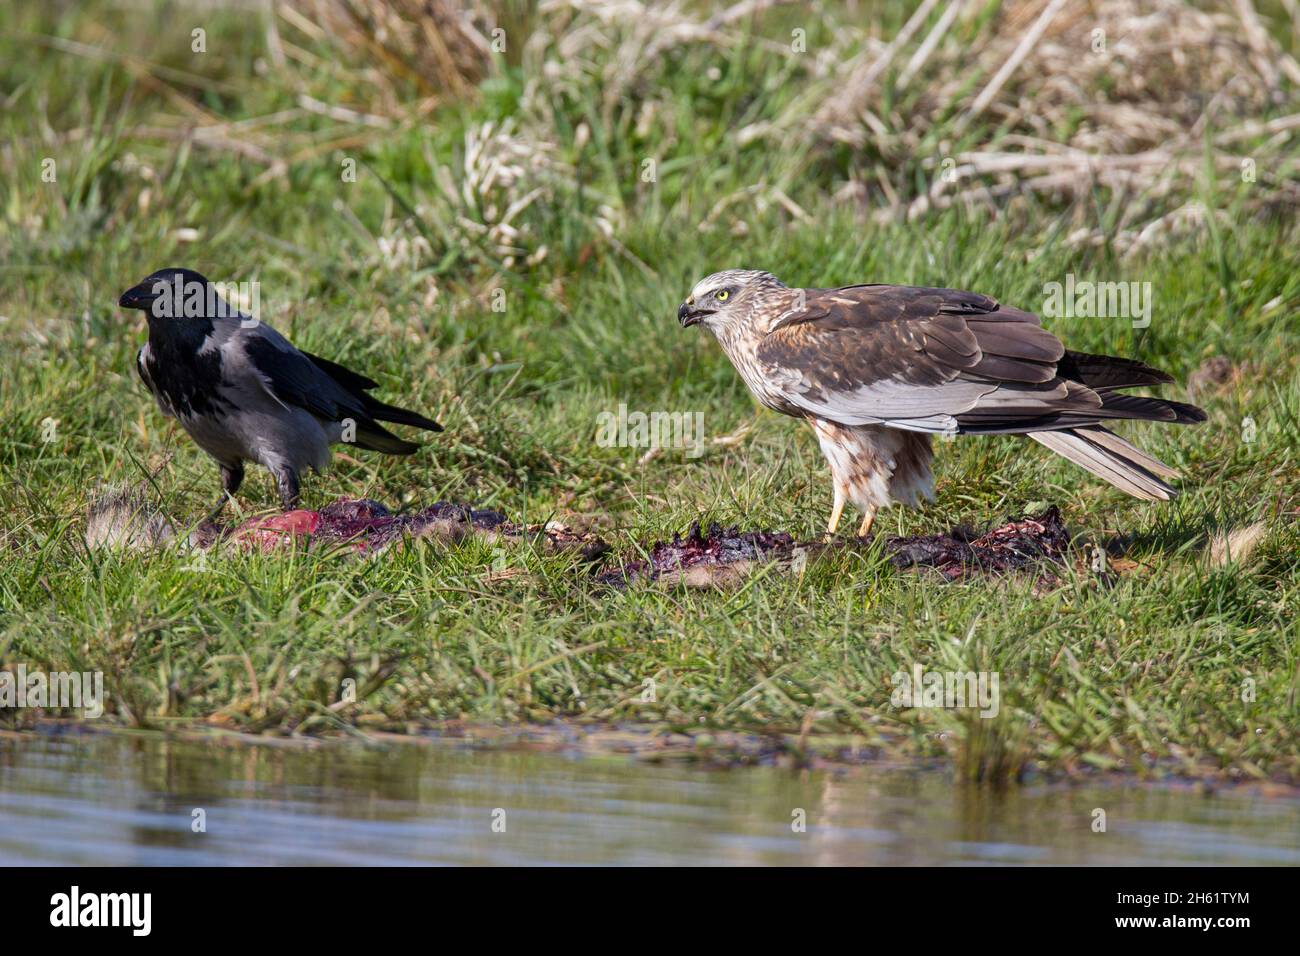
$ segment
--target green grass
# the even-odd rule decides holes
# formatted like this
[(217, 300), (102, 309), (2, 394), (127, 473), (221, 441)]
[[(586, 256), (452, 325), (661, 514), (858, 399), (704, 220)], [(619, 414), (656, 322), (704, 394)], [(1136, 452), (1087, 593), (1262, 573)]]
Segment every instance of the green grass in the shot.
[[(950, 756), (968, 776), (1013, 776), (1026, 767), (1154, 769), (1300, 780), (1300, 534), (1294, 520), (1300, 488), (1300, 285), (1291, 215), (1248, 211), (1230, 180), (1196, 187), (1219, 218), (1216, 228), (1132, 258), (1064, 241), (1077, 224), (1108, 230), (1110, 201), (1061, 207), (1026, 201), (995, 220), (952, 210), (909, 224), (874, 224), (830, 196), (852, 157), (736, 144), (732, 130), (783, 109), (797, 96), (790, 69), (757, 46), (673, 51), (659, 88), (662, 118), (640, 133), (631, 106), (602, 113), (599, 85), (553, 96), (558, 157), (578, 174), (524, 214), (527, 250), (548, 253), (530, 268), (464, 236), (427, 160), (460, 166), (466, 129), (515, 109), (528, 77), (511, 66), (476, 99), (291, 163), (282, 177), (247, 153), (178, 144), (140, 132), (201, 113), (235, 122), (295, 108), (299, 91), (364, 110), (357, 79), (299, 36), (322, 60), (253, 82), (264, 33), (243, 14), (203, 14), (210, 54), (189, 54), (190, 16), (145, 34), (131, 11), (109, 5), (96, 16), (57, 6), (0, 14), (0, 163), (0, 421), (0, 661), (53, 670), (103, 670), (110, 700), (106, 721), (156, 727), (203, 721), (268, 733), (420, 728), (444, 721), (626, 721), (851, 737), (905, 757)], [(964, 522), (981, 528), (1052, 501), (1083, 541), (1123, 540), (1125, 570), (1102, 581), (1082, 561), (1045, 595), (1026, 578), (951, 584), (895, 570), (873, 552), (844, 552), (812, 565), (801, 579), (761, 573), (733, 592), (597, 588), (570, 556), (428, 543), (368, 561), (312, 552), (223, 558), (196, 574), (183, 554), (136, 555), (86, 550), (83, 513), (97, 483), (153, 480), (168, 513), (195, 521), (214, 500), (217, 469), (154, 406), (133, 373), (144, 322), (114, 306), (118, 293), (156, 268), (173, 265), (262, 284), (263, 316), (305, 348), (355, 364), (382, 382), (384, 395), (437, 415), (447, 429), (409, 460), (360, 453), (306, 485), (307, 504), (364, 495), (395, 505), (458, 499), (534, 522), (573, 511), (607, 520), (602, 531), (623, 553), (686, 529), (696, 517), (814, 537), (830, 511), (829, 477), (810, 430), (758, 408), (711, 338), (677, 328), (675, 309), (697, 277), (723, 267), (769, 268), (793, 286), (878, 281), (967, 287), (1037, 310), (1045, 282), (1079, 278), (1150, 280), (1156, 304), (1149, 329), (1116, 319), (1055, 319), (1048, 323), (1072, 348), (1140, 357), (1185, 380), (1205, 359), (1227, 355), (1239, 374), (1196, 395), (1211, 417), (1200, 427), (1123, 429), (1185, 474), (1182, 497), (1168, 506), (1137, 503), (1032, 444), (983, 437), (939, 445), (936, 504), (881, 516), (886, 533), (931, 533)], [(623, 402), (633, 409), (702, 412), (708, 437), (750, 432), (697, 458), (597, 445), (598, 414)], [(919, 661), (929, 669), (998, 671), (1002, 696), (998, 719), (890, 708), (890, 675)], [(721, 199), (757, 182), (781, 186), (812, 218), (805, 223), (778, 205), (742, 207), (748, 236), (697, 228)], [(302, 112), (279, 121), (260, 145), (286, 156), (342, 135), (326, 117)], [(1216, 568), (1202, 552), (1210, 534), (1267, 520), (1266, 540), (1244, 560)], [(112, 34), (141, 40), (125, 60), (69, 52), (29, 39), (35, 33), (109, 46)], [(425, 234), (430, 248), (395, 268), (373, 238)], [(241, 497), (248, 510), (274, 502), (270, 479), (255, 469)], [(617, 244), (604, 240), (594, 212), (603, 203), (616, 221)], [(357, 705), (331, 711), (348, 676), (362, 691)], [(640, 158), (657, 157), (658, 183), (640, 181)], [(501, 559), (527, 576), (488, 581)], [(345, 157), (359, 159), (355, 184), (338, 175)], [(0, 713), (0, 724), (25, 726), (33, 714)], [(57, 183), (41, 181), (44, 157), (56, 159)], [(657, 701), (641, 702), (645, 680), (655, 680)]]

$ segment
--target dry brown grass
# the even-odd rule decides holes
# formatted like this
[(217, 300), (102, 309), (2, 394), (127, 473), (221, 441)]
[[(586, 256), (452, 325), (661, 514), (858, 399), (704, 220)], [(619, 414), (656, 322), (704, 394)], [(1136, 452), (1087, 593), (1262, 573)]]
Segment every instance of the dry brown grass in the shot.
[[(1122, 207), (1109, 235), (1082, 225), (1069, 239), (1082, 244), (1112, 241), (1122, 253), (1205, 226), (1208, 212), (1200, 197), (1212, 178), (1228, 190), (1254, 176), (1247, 203), (1260, 208), (1300, 204), (1292, 137), (1300, 125), (1300, 65), (1278, 44), (1250, 0), (1224, 0), (1199, 6), (1180, 0), (1007, 0), (990, 17), (985, 0), (923, 0), (898, 32), (880, 39), (844, 10), (817, 7), (810, 16), (838, 18), (829, 48), (806, 53), (799, 95), (787, 109), (738, 129), (737, 142), (799, 143), (817, 169), (840, 181), (826, 190), (861, 203), (879, 219), (914, 218), (957, 204), (996, 211), (1030, 194), (1065, 201), (1084, 199), (1101, 187)], [(517, 3), (435, 0), (295, 0), (372, 70), (438, 95), (465, 95), (495, 68), (487, 37), (502, 19), (528, 23), (528, 37), (518, 43), (526, 81), (518, 137), (542, 145), (556, 142), (556, 96), (595, 90), (602, 120), (613, 129), (615, 111), (634, 112), (640, 125), (668, 124), (664, 69), (668, 52), (703, 44), (725, 51), (745, 41), (789, 53), (783, 32), (763, 33), (764, 17), (789, 0), (745, 0), (710, 11), (681, 2), (544, 0), (521, 21)], [(760, 183), (737, 199), (797, 208), (787, 195)], [(929, 186), (916, 188), (917, 169)]]
[[(914, 221), (954, 206), (982, 215), (1032, 219), (1040, 206), (1067, 210), (1067, 244), (1101, 246), (1127, 255), (1228, 224), (1240, 211), (1270, 213), (1300, 206), (1300, 65), (1276, 40), (1286, 25), (1266, 22), (1248, 0), (921, 0), (885, 32), (851, 7), (745, 0), (714, 8), (681, 0), (277, 0), (265, 31), (271, 81), (289, 88), (293, 105), (233, 120), (202, 98), (182, 95), (178, 83), (229, 96), (236, 84), (131, 60), (131, 71), (175, 106), (130, 129), (135, 139), (233, 154), (261, 168), (244, 189), (246, 195), (326, 156), (365, 154), (378, 144), (440, 125), (439, 105), (479, 99), (481, 85), (510, 63), (514, 116), (481, 118), (448, 158), (428, 161), (435, 180), (396, 184), (454, 246), (498, 269), (543, 260), (548, 252), (532, 220), (557, 197), (584, 197), (565, 214), (582, 219), (582, 244), (606, 244), (627, 259), (627, 226), (647, 214), (633, 164), (649, 156), (699, 170), (718, 163), (701, 137), (701, 111), (745, 118), (723, 140), (744, 153), (711, 194), (690, 197), (696, 227), (746, 234), (751, 211), (778, 210), (789, 221), (811, 221), (818, 206), (850, 204), (877, 222)], [(377, 253), (396, 265), (429, 258), (432, 232), (409, 222), (403, 207), (379, 231), (394, 245)], [(47, 36), (49, 48), (90, 60), (115, 56), (103, 46)], [(721, 67), (740, 61), (743, 87), (724, 108), (716, 105)], [(791, 48), (789, 26), (822, 27), (805, 53)], [(781, 156), (783, 169), (750, 160), (764, 153)], [(1300, 4), (1286, 0), (1279, 15), (1294, 18)], [(766, 76), (781, 76), (775, 93)]]
[[(779, 126), (800, 127), (825, 142), (845, 144), (884, 168), (920, 157), (932, 174), (930, 189), (912, 197), (875, 189), (866, 176), (850, 183), (847, 192), (877, 202), (878, 218), (915, 217), (956, 203), (989, 208), (1029, 192), (1079, 200), (1101, 186), (1126, 205), (1112, 239), (1124, 252), (1137, 249), (1164, 235), (1203, 225), (1207, 211), (1192, 196), (1209, 169), (1226, 184), (1255, 176), (1254, 205), (1297, 204), (1292, 131), (1300, 126), (1300, 105), (1294, 87), (1300, 79), (1300, 66), (1269, 35), (1249, 0), (1234, 0), (1202, 9), (1181, 0), (1013, 0), (973, 34), (970, 23), (985, 4), (956, 0), (939, 11), (934, 3), (922, 4), (896, 42), (869, 49), (843, 73), (843, 82), (827, 94), (810, 118), (788, 117)], [(886, 75), (891, 77), (895, 110), (880, 110)], [(1085, 228), (1070, 238), (1077, 242), (1102, 242), (1105, 236)], [(1264, 121), (1262, 115), (1289, 107), (1296, 111)]]
[(341, 48), (351, 52), (357, 62), (373, 64), (376, 78), (388, 76), (400, 82), (409, 82), (426, 95), (438, 94), (465, 95), (491, 71), (490, 19), (485, 5), (477, 3), (462, 4), (447, 0), (295, 0), (295, 5), (330, 32)]

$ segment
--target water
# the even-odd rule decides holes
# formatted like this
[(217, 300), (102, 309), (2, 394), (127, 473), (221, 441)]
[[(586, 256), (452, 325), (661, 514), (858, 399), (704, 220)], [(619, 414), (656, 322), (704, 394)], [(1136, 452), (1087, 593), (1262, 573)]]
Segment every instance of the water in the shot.
[[(0, 737), (0, 864), (198, 865), (323, 864), (1128, 864), (1149, 863), (1300, 864), (1300, 799), (1240, 787), (1206, 795), (1190, 787), (1030, 785), (1001, 792), (955, 786), (941, 773), (856, 768), (833, 772), (804, 772), (766, 768), (719, 770), (537, 752), (474, 751), (439, 745), (403, 745), (381, 750), (334, 743), (313, 749), (283, 746), (181, 742), (157, 737), (25, 734)], [(1092, 832), (1093, 809), (1106, 810), (1107, 833)], [(193, 810), (205, 811), (206, 832), (192, 832)], [(792, 831), (796, 809), (806, 813), (807, 832)], [(495, 810), (504, 810), (505, 832), (493, 832)]]

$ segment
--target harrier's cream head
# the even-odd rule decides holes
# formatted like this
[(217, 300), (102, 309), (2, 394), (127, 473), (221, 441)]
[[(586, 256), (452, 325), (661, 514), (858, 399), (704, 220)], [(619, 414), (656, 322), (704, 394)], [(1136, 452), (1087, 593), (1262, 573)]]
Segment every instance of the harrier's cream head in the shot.
[(727, 270), (712, 274), (696, 283), (687, 299), (678, 309), (678, 318), (683, 327), (701, 324), (716, 334), (720, 330), (740, 323), (748, 319), (757, 304), (769, 295), (787, 288), (781, 281), (768, 272), (752, 270)]

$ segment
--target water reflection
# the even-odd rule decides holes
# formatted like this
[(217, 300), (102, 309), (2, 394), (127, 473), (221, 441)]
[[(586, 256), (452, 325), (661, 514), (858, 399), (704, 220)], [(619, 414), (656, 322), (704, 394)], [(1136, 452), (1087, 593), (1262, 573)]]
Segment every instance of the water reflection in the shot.
[[(1300, 864), (1300, 799), (1230, 789), (1208, 797), (1189, 788), (1122, 786), (1012, 788), (1004, 792), (957, 786), (939, 773), (855, 769), (834, 773), (751, 768), (723, 771), (531, 752), (488, 752), (409, 745), (380, 750), (341, 744), (312, 749), (167, 741), (155, 736), (74, 735), (0, 738), (0, 863), (102, 864), (634, 864), (1226, 863)], [(1094, 808), (1107, 812), (1107, 833), (1091, 831)], [(206, 832), (191, 832), (194, 809), (206, 814)], [(794, 831), (801, 810), (807, 832)]]

